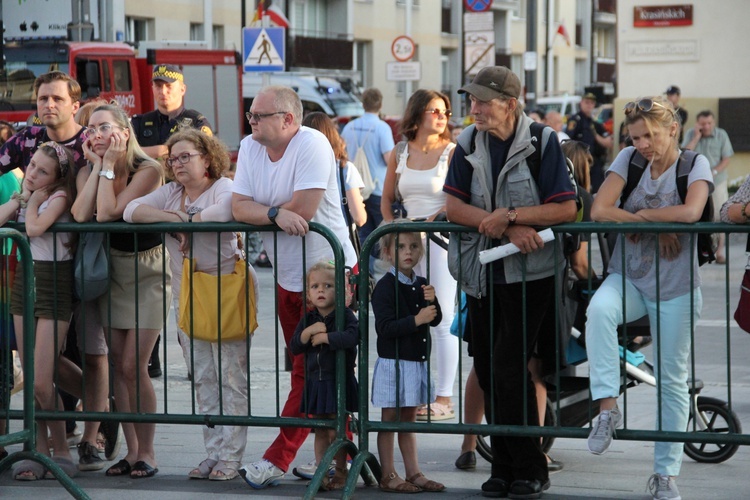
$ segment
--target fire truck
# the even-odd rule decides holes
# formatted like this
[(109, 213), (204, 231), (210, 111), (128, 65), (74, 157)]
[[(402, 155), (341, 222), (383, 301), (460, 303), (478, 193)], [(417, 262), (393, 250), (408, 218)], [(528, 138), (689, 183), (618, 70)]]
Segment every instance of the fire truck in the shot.
[(236, 51), (210, 50), (201, 47), (201, 42), (141, 42), (137, 51), (131, 45), (115, 42), (73, 42), (61, 39), (10, 39), (3, 42), (0, 66), (0, 119), (13, 123), (25, 123), (36, 111), (33, 84), (38, 75), (55, 70), (68, 73), (78, 81), (82, 89), (82, 101), (98, 98), (117, 101), (130, 115), (146, 112), (155, 109), (151, 87), (153, 66), (161, 64), (173, 64), (181, 67), (188, 90), (185, 97), (185, 106), (199, 111), (208, 118), (217, 136), (223, 140), (235, 155), (238, 150), (242, 135), (242, 69), (240, 56)]

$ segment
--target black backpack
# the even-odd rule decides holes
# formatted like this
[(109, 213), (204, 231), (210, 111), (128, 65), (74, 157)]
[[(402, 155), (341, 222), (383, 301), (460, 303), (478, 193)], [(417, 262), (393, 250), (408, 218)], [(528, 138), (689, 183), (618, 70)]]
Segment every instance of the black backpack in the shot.
[[(649, 161), (635, 149), (630, 158), (626, 183), (620, 198), (620, 207), (624, 206), (626, 200), (638, 184)], [(684, 203), (687, 195), (689, 174), (695, 164), (698, 154), (691, 150), (682, 150), (677, 164), (676, 179), (677, 188), (680, 199)], [(710, 263), (716, 260), (712, 233), (698, 233), (697, 238), (698, 261), (700, 266), (706, 263)], [(714, 209), (712, 200), (709, 196), (699, 222), (712, 222), (714, 218)]]

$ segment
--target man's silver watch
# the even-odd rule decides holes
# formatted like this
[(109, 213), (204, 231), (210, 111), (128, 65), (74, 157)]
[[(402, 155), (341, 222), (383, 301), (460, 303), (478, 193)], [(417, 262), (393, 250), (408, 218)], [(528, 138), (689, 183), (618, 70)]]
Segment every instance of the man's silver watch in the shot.
[(109, 180), (114, 180), (115, 178), (115, 174), (113, 170), (103, 170), (99, 172), (99, 177), (104, 177)]

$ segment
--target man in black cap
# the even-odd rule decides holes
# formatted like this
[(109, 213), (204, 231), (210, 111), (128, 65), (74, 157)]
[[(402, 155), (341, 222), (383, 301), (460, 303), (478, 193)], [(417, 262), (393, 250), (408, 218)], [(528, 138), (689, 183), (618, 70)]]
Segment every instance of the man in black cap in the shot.
[[(208, 135), (213, 135), (209, 122), (199, 111), (184, 108), (184, 96), (187, 88), (184, 82), (184, 76), (179, 66), (168, 64), (155, 65), (152, 76), (152, 90), (157, 109), (141, 115), (135, 115), (130, 119), (139, 144), (148, 155), (164, 163), (168, 154), (168, 149), (165, 144), (168, 138), (182, 127), (192, 127), (200, 130)], [(151, 354), (148, 371), (152, 379), (162, 375), (161, 365), (159, 357), (160, 341), (160, 336)], [(188, 369), (190, 374), (190, 365)]]
[(592, 194), (596, 192), (604, 179), (604, 166), (609, 151), (613, 144), (613, 139), (602, 124), (592, 118), (592, 113), (596, 105), (597, 99), (593, 93), (586, 93), (581, 100), (579, 112), (568, 117), (566, 132), (571, 139), (583, 142), (589, 146), (594, 162), (590, 170)]
[(673, 85), (668, 87), (665, 93), (667, 98), (674, 108), (676, 113), (680, 120), (680, 125), (679, 140), (678, 144), (682, 144), (684, 136), (684, 128), (688, 118), (688, 112), (679, 105), (681, 94), (680, 87)]
[(150, 157), (158, 159), (164, 159), (168, 148), (164, 145), (169, 137), (181, 127), (192, 127), (198, 129), (209, 135), (213, 134), (208, 120), (198, 111), (184, 108), (184, 98), (187, 88), (184, 82), (184, 76), (179, 66), (168, 64), (155, 65), (152, 76), (152, 90), (157, 109), (141, 115), (134, 115), (131, 120), (139, 144)]
[[(554, 243), (544, 244), (536, 229), (575, 220), (577, 210), (574, 191), (559, 142), (553, 129), (535, 122), (525, 115), (520, 102), (521, 84), (519, 78), (506, 67), (494, 66), (481, 69), (471, 83), (457, 92), (469, 94), (474, 125), (467, 127), (459, 137), (444, 186), (447, 214), (450, 221), (474, 228), (479, 232), (452, 238), (449, 250), (449, 269), (466, 294), (472, 335), (469, 340), (474, 356), (474, 367), (485, 396), (485, 414), (489, 423), (507, 425), (539, 425), (535, 387), (527, 367), (533, 353), (539, 354), (546, 369), (555, 370), (555, 308), (556, 298), (555, 275), (563, 269), (562, 251)], [(491, 436), (493, 459), (490, 479), (482, 485), (482, 495), (491, 497), (538, 498), (550, 485), (547, 461), (538, 437)], [(522, 251), (487, 265), (480, 265), (478, 251), (512, 242)]]

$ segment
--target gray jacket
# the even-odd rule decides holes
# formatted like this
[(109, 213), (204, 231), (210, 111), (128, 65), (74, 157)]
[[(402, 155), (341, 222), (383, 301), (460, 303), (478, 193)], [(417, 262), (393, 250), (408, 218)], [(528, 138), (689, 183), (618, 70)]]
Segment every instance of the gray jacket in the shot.
[[(532, 120), (524, 114), (518, 121), (515, 137), (508, 153), (507, 160), (498, 177), (495, 192), (495, 207), (520, 207), (541, 205), (537, 183), (525, 161), (535, 150), (529, 128)], [(481, 265), (478, 258), (479, 252), (491, 247), (491, 240), (476, 232), (451, 234), (448, 261), (450, 271), (466, 294), (479, 298), (487, 294), (487, 266)], [(522, 282), (524, 275), (524, 260), (526, 281), (531, 281), (551, 276), (564, 260), (562, 250), (558, 248), (558, 266), (554, 263), (555, 245), (547, 244), (541, 249), (524, 256), (520, 253), (507, 257), (503, 261), (505, 283)], [(491, 189), (492, 175), (487, 133), (480, 131), (475, 136), (475, 151), (464, 158), (473, 168), (470, 204), (492, 213)], [(464, 130), (459, 137), (458, 142), (466, 153), (471, 151), (471, 139), (474, 129), (473, 125)], [(546, 127), (543, 132), (541, 149), (543, 153), (553, 129)], [(508, 237), (502, 237), (501, 244), (510, 243)]]

